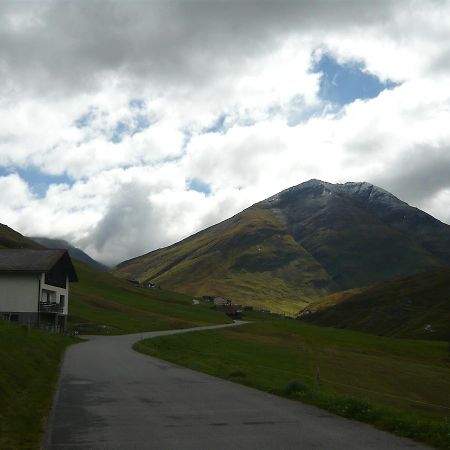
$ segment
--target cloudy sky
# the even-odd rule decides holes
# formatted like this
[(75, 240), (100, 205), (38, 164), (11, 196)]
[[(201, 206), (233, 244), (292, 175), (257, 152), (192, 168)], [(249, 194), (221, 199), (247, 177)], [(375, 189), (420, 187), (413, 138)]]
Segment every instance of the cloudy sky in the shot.
[(175, 242), (283, 189), (315, 177), (329, 182), (370, 181), (450, 224), (450, 1), (361, 1), (252, 0), (64, 1), (5, 1), (0, 1), (0, 221), (25, 234), (67, 239), (101, 261), (111, 264)]

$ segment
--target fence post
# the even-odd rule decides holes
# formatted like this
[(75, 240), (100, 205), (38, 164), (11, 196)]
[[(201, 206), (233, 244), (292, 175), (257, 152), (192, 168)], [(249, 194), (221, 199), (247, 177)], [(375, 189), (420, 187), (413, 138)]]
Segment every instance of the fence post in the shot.
[(318, 365), (316, 367), (315, 380), (317, 388), (320, 389), (321, 384), (320, 379), (320, 369)]

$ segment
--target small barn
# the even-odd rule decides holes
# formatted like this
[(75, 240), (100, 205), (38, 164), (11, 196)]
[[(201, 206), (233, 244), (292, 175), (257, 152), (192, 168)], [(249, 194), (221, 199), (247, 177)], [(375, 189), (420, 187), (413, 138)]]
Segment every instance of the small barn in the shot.
[(50, 329), (60, 332), (64, 332), (66, 328), (69, 302), (69, 283), (78, 281), (77, 275), (67, 250), (1, 249), (0, 254), (0, 319), (14, 321), (26, 325)]
[(231, 301), (223, 298), (221, 297), (214, 297), (213, 302), (215, 306), (220, 306), (231, 305)]

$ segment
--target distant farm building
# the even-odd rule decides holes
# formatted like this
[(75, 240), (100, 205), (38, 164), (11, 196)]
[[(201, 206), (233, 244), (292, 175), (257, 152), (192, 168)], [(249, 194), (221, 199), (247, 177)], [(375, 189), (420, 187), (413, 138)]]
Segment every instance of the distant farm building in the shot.
[(0, 250), (0, 319), (18, 322), (24, 325), (35, 326), (61, 332), (65, 331), (67, 322), (69, 295), (69, 283), (78, 281), (77, 275), (67, 250), (39, 250), (17, 249)]
[(231, 301), (223, 298), (221, 297), (215, 297), (213, 300), (214, 305), (217, 306), (231, 305)]
[(242, 317), (242, 313), (243, 309), (242, 305), (234, 304), (233, 305), (232, 301), (221, 297), (214, 297), (213, 299), (214, 307), (212, 307), (216, 310), (224, 313), (231, 318), (235, 319), (239, 319)]
[(137, 287), (142, 288), (159, 288), (156, 284), (150, 281), (148, 281), (142, 282), (142, 283), (135, 279), (125, 279), (130, 283), (131, 283)]

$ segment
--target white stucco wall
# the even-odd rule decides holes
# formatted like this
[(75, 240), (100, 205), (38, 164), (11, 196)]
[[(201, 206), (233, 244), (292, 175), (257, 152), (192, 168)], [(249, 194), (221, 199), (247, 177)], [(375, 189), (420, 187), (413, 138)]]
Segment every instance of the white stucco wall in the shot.
[[(56, 303), (60, 303), (60, 295), (64, 295), (65, 297), (64, 311), (63, 314), (67, 315), (68, 313), (68, 306), (69, 288), (69, 284), (67, 276), (66, 279), (66, 289), (59, 287), (46, 284), (45, 283), (45, 274), (42, 274), (41, 279), (41, 292), (45, 290), (46, 291), (52, 291), (56, 297)], [(42, 292), (41, 294), (41, 299), (42, 297)]]
[(32, 274), (4, 274), (0, 274), (0, 311), (13, 312), (38, 312), (39, 284), (40, 275)]

